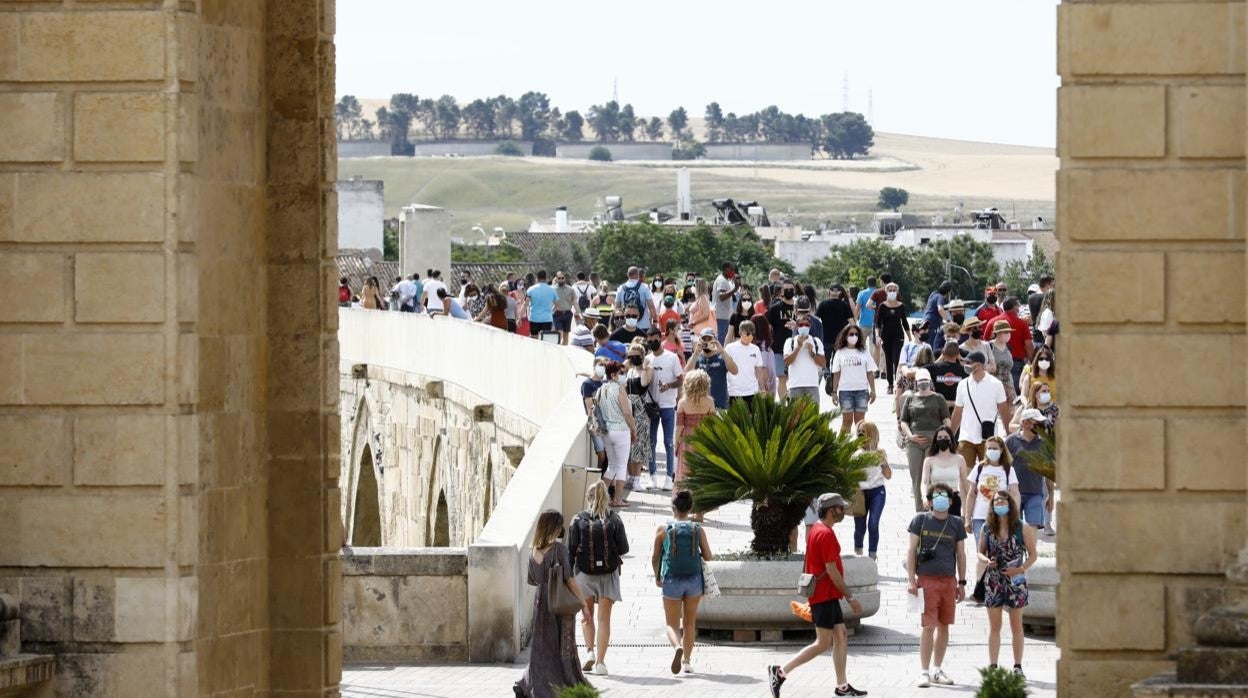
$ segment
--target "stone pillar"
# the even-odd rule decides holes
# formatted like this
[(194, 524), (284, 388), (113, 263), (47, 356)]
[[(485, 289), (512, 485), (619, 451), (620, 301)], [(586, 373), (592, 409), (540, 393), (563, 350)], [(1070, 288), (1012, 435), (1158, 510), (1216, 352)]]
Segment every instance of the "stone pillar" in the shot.
[(1063, 426), (1059, 430), (1059, 479), (1063, 496), (1059, 513), (1059, 693), (1066, 695), (1124, 695), (1131, 683), (1170, 667), (1177, 650), (1192, 641), (1194, 618), (1222, 600), (1223, 573), (1245, 541), (1245, 503), (1245, 299), (1245, 9), (1243, 1), (1166, 3), (1097, 1), (1066, 2), (1059, 7), (1059, 119), (1058, 232), (1061, 242), (1058, 297), (1062, 331), (1058, 347)]

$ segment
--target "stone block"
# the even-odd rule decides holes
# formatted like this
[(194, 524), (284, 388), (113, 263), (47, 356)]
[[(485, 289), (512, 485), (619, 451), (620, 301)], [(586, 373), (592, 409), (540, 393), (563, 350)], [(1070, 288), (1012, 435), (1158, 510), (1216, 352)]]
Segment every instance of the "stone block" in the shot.
[(166, 610), (169, 605), (166, 589), (168, 580), (162, 577), (150, 577), (142, 578), (120, 577), (115, 579), (115, 598), (114, 636), (117, 642), (163, 642), (174, 628), (169, 628)]
[[(1245, 299), (1248, 294), (1245, 285), (1245, 263), (1243, 254), (1226, 252), (1175, 252), (1170, 255), (1170, 280), (1168, 297), (1172, 316), (1182, 324), (1245, 323)], [(1217, 302), (1208, 302), (1208, 281), (1216, 279), (1219, 289)]]
[(74, 110), (74, 160), (85, 162), (158, 162), (165, 160), (166, 104), (169, 98), (156, 92), (107, 93), (90, 92), (76, 94)]
[(1082, 75), (1227, 75), (1244, 73), (1244, 3), (1207, 2), (1185, 2), (1174, 4), (1135, 3), (1092, 4), (1088, 3), (1062, 4), (1059, 8), (1059, 71), (1063, 76)]
[(1060, 617), (1079, 618), (1079, 622), (1065, 625), (1062, 630), (1071, 634), (1065, 647), (1076, 650), (1164, 650), (1166, 645), (1165, 628), (1165, 611), (1166, 596), (1164, 583), (1156, 580), (1121, 576), (1103, 577), (1071, 574), (1064, 582), (1060, 599)]
[(466, 576), (450, 577), (343, 577), (344, 608), (343, 613), (344, 644), (355, 646), (395, 646), (442, 645), (464, 643), (467, 638), (467, 580)]
[(165, 259), (161, 253), (83, 253), (75, 256), (75, 319), (81, 323), (154, 323), (165, 319)]
[(62, 642), (70, 640), (70, 623), (72, 611), (72, 599), (69, 577), (56, 576), (52, 577), (23, 577), (20, 582), (21, 594), (20, 600), (22, 621), (21, 634), (24, 642)]
[(326, 592), (323, 597), (324, 611), (324, 617), (323, 622), (328, 625), (338, 624), (342, 620), (343, 600), (343, 566), (341, 560), (332, 558), (324, 561), (324, 572), (323, 576), (326, 586)]
[(72, 639), (78, 642), (112, 642), (114, 638), (115, 604), (115, 585), (112, 577), (94, 578), (77, 577), (74, 581), (73, 594)]
[(1091, 696), (1131, 696), (1130, 686), (1134, 683), (1162, 671), (1173, 670), (1174, 662), (1161, 659), (1125, 659), (1100, 656), (1071, 656), (1065, 653), (1058, 663), (1058, 678), (1059, 694), (1066, 696), (1084, 695)]
[(0, 486), (60, 486), (67, 483), (70, 458), (69, 438), (64, 419), (59, 416), (5, 415), (0, 421), (0, 444), (4, 445), (0, 450)]
[(269, 577), (273, 582), (268, 600), (269, 614), (273, 627), (285, 629), (311, 629), (324, 627), (323, 601), (325, 596), (325, 584), (320, 575), (323, 569), (323, 562), (320, 557), (310, 556), (295, 558), (276, 558), (269, 561)]
[(1060, 475), (1063, 487), (1075, 490), (1160, 490), (1166, 487), (1166, 441), (1165, 420), (1161, 418), (1112, 419), (1108, 418), (1082, 418), (1068, 421), (1059, 432), (1064, 440), (1061, 447), (1062, 459)]
[[(1108, 169), (1063, 169), (1058, 172), (1059, 224), (1064, 239), (1097, 241), (1108, 240), (1240, 240), (1244, 238), (1243, 219), (1239, 198), (1244, 186), (1244, 172), (1230, 169), (1172, 169), (1132, 170)], [(1192, 206), (1193, 201), (1201, 202), (1200, 206)]]
[(14, 31), (20, 31), (21, 39), (0, 50), (0, 80), (24, 82), (136, 81), (159, 80), (165, 77), (165, 22), (162, 12), (154, 11), (36, 12), (6, 15), (0, 23), (0, 36), (15, 36)]
[[(1081, 495), (1077, 501), (1061, 502), (1063, 520), (1071, 531), (1093, 532), (1063, 539), (1063, 584), (1067, 583), (1066, 573), (1144, 573), (1198, 575), (1221, 575), (1228, 561), (1234, 558), (1241, 546), (1245, 512), (1242, 497), (1232, 495), (1229, 500), (1204, 500), (1197, 503), (1181, 496), (1171, 496), (1143, 501), (1126, 501)], [(1183, 516), (1184, 527), (1157, 526), (1157, 522), (1172, 516)], [(1191, 536), (1189, 531), (1201, 531), (1199, 536)], [(1069, 596), (1069, 587), (1065, 587), (1062, 596)]]
[(0, 144), (0, 161), (15, 162), (55, 162), (65, 158), (63, 100), (54, 92), (36, 93), (0, 93), (0, 123), (4, 123), (9, 134)]
[(280, 630), (276, 629), (271, 632), (271, 652), (270, 656), (271, 670), (271, 679), (275, 685), (281, 685), (287, 690), (318, 690), (326, 673), (323, 635), (321, 630)]
[(1245, 86), (1201, 85), (1177, 87), (1173, 91), (1177, 116), (1176, 136), (1178, 155), (1183, 158), (1242, 158), (1245, 152)]
[(1209, 417), (1174, 418), (1169, 421), (1167, 434), (1166, 457), (1169, 464), (1171, 486), (1178, 490), (1213, 491), (1242, 491), (1248, 485), (1242, 455), (1243, 445), (1248, 439), (1248, 425), (1243, 417)]
[(43, 566), (58, 567), (161, 567), (165, 562), (166, 509), (162, 496), (143, 496), (19, 495), (9, 494), (0, 499), (0, 519), (7, 524), (0, 528), (0, 566), (25, 567)]
[(1082, 251), (1067, 258), (1066, 283), (1071, 285), (1071, 297), (1067, 299), (1067, 312), (1071, 323), (1101, 323), (1164, 322), (1166, 310), (1166, 291), (1165, 254), (1158, 252), (1103, 252)]
[[(1072, 357), (1065, 362), (1064, 403), (1081, 407), (1103, 406), (1108, 407), (1134, 406), (1157, 407), (1221, 407), (1245, 405), (1245, 368), (1244, 364), (1245, 338), (1242, 334), (1204, 334), (1197, 343), (1187, 336), (1144, 334), (1085, 334), (1068, 338), (1064, 355)], [(1184, 390), (1165, 390), (1150, 382), (1138, 380), (1138, 364), (1128, 361), (1113, 362), (1104, 357), (1128, 355), (1145, 347), (1156, 355), (1182, 355), (1185, 359), (1168, 367), (1169, 379), (1184, 386)]]
[[(165, 216), (165, 177), (162, 173), (39, 172), (18, 174), (16, 181), (18, 205), (12, 230), (3, 239), (18, 242), (161, 242), (164, 238)], [(0, 235), (6, 231), (0, 226)]]
[(1063, 155), (1076, 158), (1142, 158), (1164, 157), (1166, 153), (1166, 88), (1160, 85), (1106, 86), (1075, 85), (1062, 87), (1059, 92)]
[[(65, 289), (64, 282), (65, 256), (60, 254), (39, 254), (7, 253), (0, 257), (0, 297), (14, 299), (0, 307), (0, 322), (61, 323), (65, 317)], [(39, 292), (37, 298), (31, 296), (30, 292), (32, 280), (38, 280)]]
[(157, 334), (72, 334), (68, 335), (27, 335), (24, 339), (26, 348), (23, 356), (25, 404), (80, 405), (126, 405), (159, 404), (164, 401), (164, 371), (165, 361), (164, 338)]
[(336, 686), (341, 682), (342, 676), (343, 648), (343, 634), (336, 630), (325, 634), (325, 655), (324, 659), (325, 673), (325, 681), (327, 686)]

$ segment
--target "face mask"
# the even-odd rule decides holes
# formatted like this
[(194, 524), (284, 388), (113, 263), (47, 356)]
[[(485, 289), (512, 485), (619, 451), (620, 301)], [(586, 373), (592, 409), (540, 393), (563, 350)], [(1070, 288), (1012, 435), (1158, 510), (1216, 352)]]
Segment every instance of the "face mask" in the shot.
[(1037, 398), (1038, 402), (1042, 405), (1048, 405), (1051, 400), (1051, 394), (1046, 392), (1042, 393), (1038, 393)]
[(1038, 369), (1045, 371), (1048, 371), (1052, 365), (1050, 361), (1046, 360), (1041, 360), (1037, 362)]
[(798, 326), (798, 334), (802, 336), (808, 336), (810, 332), (810, 326)]
[(638, 318), (630, 317), (625, 319), (625, 324), (630, 330), (635, 328), (638, 322)]
[(647, 343), (647, 348), (652, 351), (659, 349), (660, 345), (660, 340), (649, 340)]
[(846, 342), (848, 346), (856, 346), (858, 343), (858, 335), (850, 335), (846, 337)]
[(996, 305), (998, 298), (996, 295), (989, 295), (986, 299), (987, 304), (992, 305)]
[(629, 363), (635, 366), (639, 366), (643, 363), (643, 358), (639, 356), (628, 356)]
[(752, 306), (752, 300), (748, 298), (744, 298), (741, 302), (742, 307), (747, 309)]
[(791, 299), (795, 297), (795, 289), (785, 289), (783, 292), (783, 297), (786, 299)]
[(953, 321), (961, 324), (964, 320), (964, 313), (957, 313), (952, 315)]
[(971, 330), (970, 335), (972, 338), (979, 340), (982, 336), (982, 330), (978, 328)]
[(950, 447), (952, 442), (949, 439), (945, 438), (936, 440), (936, 446), (942, 450), (946, 450)]
[(935, 512), (946, 512), (950, 509), (951, 503), (949, 497), (942, 495), (937, 495), (932, 498), (932, 507)]
[(997, 462), (1001, 455), (1001, 451), (998, 449), (986, 449), (986, 457), (988, 461), (993, 462)]
[(897, 297), (897, 292), (888, 292), (887, 295), (887, 300), (892, 301), (896, 301)]
[(933, 389), (933, 384), (929, 381), (921, 381), (916, 384), (919, 391), (929, 391)]
[(994, 505), (993, 508), (994, 513), (998, 516), (1006, 516), (1009, 514), (1010, 508), (1008, 505)]
[(605, 377), (605, 369), (600, 366), (595, 368), (594, 374), (595, 380), (602, 381)]

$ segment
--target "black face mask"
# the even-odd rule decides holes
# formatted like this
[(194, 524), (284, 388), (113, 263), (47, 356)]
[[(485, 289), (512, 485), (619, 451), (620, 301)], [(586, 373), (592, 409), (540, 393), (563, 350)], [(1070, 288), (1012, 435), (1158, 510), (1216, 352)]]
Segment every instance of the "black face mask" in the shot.
[(964, 320), (964, 313), (957, 313), (952, 315), (953, 321), (961, 324)]
[(988, 295), (986, 299), (987, 304), (991, 305), (995, 305), (999, 298), (995, 295)]
[(637, 366), (641, 365), (643, 361), (643, 358), (639, 356), (630, 356), (628, 358), (631, 365)]
[(943, 450), (947, 449), (951, 446), (951, 442), (948, 438), (936, 439), (936, 444), (937, 448)]
[(982, 336), (982, 330), (978, 328), (971, 330), (970, 335), (972, 338), (979, 340)]
[(791, 299), (795, 297), (795, 289), (785, 289), (783, 292), (783, 297), (786, 299)]
[(654, 351), (660, 348), (660, 344), (661, 344), (659, 340), (648, 340), (647, 343), (647, 347), (650, 351)]

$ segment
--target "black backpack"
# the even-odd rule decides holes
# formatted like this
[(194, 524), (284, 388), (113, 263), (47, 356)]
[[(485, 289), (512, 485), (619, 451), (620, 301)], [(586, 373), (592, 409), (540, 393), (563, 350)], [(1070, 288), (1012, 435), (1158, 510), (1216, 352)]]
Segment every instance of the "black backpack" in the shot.
[(582, 573), (591, 575), (610, 574), (619, 569), (621, 562), (618, 550), (614, 544), (610, 515), (605, 519), (583, 515), (578, 517), (576, 524), (579, 528), (579, 538), (575, 552), (576, 568)]
[(591, 284), (585, 283), (583, 288), (581, 284), (577, 284), (575, 287), (578, 293), (577, 303), (580, 310), (583, 311), (587, 309), (590, 305), (591, 293), (594, 289)]

